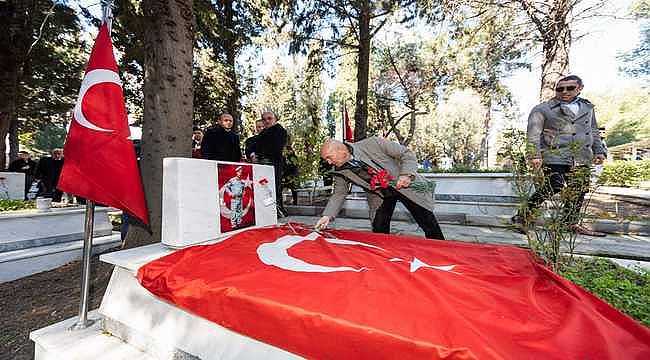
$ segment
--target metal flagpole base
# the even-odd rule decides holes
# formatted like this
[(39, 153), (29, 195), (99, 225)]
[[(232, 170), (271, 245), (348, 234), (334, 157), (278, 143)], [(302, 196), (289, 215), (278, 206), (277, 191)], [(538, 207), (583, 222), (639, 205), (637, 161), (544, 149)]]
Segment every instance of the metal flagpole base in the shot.
[(75, 331), (78, 330), (82, 330), (87, 328), (93, 325), (97, 320), (93, 319), (86, 319), (84, 322), (78, 321), (76, 323), (69, 327), (69, 330)]

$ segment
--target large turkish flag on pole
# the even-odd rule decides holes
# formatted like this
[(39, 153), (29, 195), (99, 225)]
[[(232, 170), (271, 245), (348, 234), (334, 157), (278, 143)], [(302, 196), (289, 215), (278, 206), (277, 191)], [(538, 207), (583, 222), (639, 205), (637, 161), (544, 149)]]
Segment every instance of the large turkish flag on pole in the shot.
[(134, 146), (131, 140), (122, 88), (114, 55), (112, 43), (107, 25), (103, 23), (100, 29), (89, 60), (64, 148), (65, 162), (57, 185), (58, 189), (107, 205), (121, 209), (148, 224), (149, 220), (141, 179), (135, 154)]
[(242, 334), (308, 358), (319, 359), (645, 359), (650, 359), (650, 331), (588, 292), (552, 272), (536, 261), (529, 251), (512, 246), (476, 244), (350, 231), (330, 231), (325, 237), (294, 225), (245, 231), (216, 244), (187, 248), (146, 264), (137, 271), (140, 283), (152, 293), (190, 312)]

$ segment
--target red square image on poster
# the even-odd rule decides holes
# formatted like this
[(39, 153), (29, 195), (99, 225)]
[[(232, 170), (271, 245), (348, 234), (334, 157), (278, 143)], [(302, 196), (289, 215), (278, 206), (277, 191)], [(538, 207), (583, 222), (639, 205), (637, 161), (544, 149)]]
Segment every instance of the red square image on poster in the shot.
[(255, 206), (253, 184), (253, 165), (225, 164), (218, 164), (217, 170), (217, 174), (219, 194), (220, 216), (220, 228), (223, 233), (255, 225)]

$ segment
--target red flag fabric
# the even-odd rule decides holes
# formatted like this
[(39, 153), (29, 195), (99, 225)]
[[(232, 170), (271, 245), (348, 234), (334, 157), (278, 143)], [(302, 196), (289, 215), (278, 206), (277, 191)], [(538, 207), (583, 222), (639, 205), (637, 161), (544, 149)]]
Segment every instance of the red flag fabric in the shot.
[(350, 125), (350, 121), (347, 109), (347, 107), (344, 107), (344, 114), (345, 120), (344, 118), (345, 124), (345, 141), (350, 143), (354, 142), (354, 138), (352, 129)]
[(57, 185), (58, 189), (107, 205), (121, 209), (149, 224), (148, 213), (137, 163), (134, 146), (131, 140), (121, 83), (118, 73), (118, 68), (114, 57), (112, 43), (106, 23), (101, 26), (88, 63), (64, 148), (65, 162)]
[(353, 231), (330, 231), (325, 237), (295, 225), (249, 230), (213, 245), (197, 246), (178, 251), (140, 267), (137, 275), (140, 283), (152, 293), (190, 312), (242, 334), (308, 358), (369, 359), (650, 359), (650, 331), (594, 296), (539, 264), (527, 250), (509, 246), (475, 244)]

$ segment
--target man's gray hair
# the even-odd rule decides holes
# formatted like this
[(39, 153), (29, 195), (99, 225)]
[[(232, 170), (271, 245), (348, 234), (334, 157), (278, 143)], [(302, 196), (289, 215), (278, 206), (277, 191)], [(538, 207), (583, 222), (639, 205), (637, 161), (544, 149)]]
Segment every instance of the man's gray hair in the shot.
[(276, 121), (278, 121), (278, 118), (275, 112), (270, 110), (266, 110), (261, 113), (261, 121), (264, 116), (264, 114), (272, 114)]

